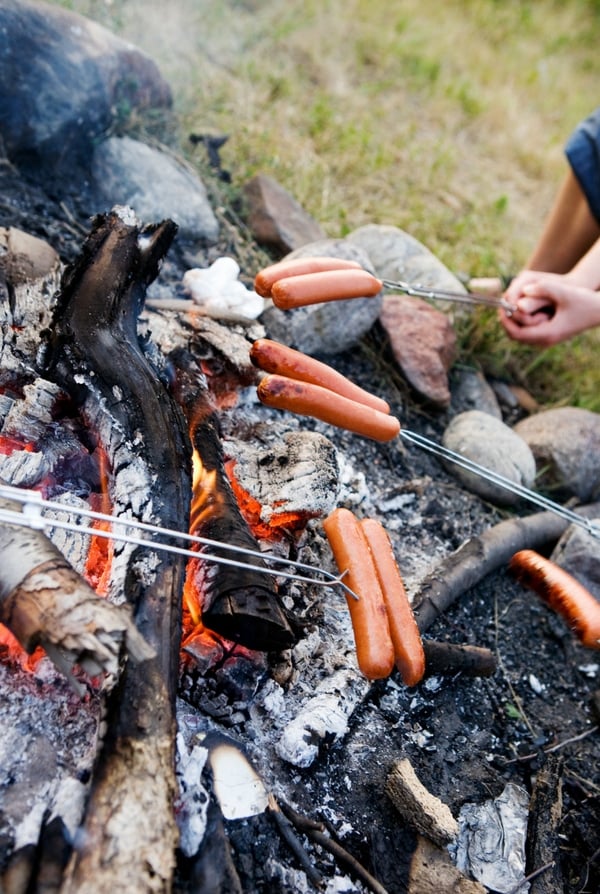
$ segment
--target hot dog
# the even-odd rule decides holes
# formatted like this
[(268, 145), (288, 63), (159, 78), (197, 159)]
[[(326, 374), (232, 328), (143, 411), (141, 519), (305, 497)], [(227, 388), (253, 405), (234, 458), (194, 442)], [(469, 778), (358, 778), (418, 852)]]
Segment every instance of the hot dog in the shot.
[(275, 282), (271, 291), (273, 303), (280, 309), (286, 310), (331, 301), (364, 297), (372, 297), (378, 294), (383, 286), (383, 282), (362, 268), (338, 269), (286, 277)]
[(388, 616), (388, 620), (395, 656), (395, 664), (406, 686), (415, 686), (423, 677), (425, 670), (425, 655), (422, 641), (395, 557), (390, 539), (383, 526), (375, 519), (365, 518), (360, 523), (373, 557)]
[(260, 401), (267, 406), (292, 412), (301, 415), (314, 417), (328, 424), (333, 425), (378, 441), (388, 441), (397, 436), (400, 430), (400, 424), (397, 418), (342, 396), (324, 387), (307, 382), (301, 382), (287, 377), (268, 373), (257, 386), (257, 394)]
[(301, 352), (269, 339), (257, 339), (250, 348), (250, 359), (255, 366), (265, 371), (321, 386), (350, 399), (371, 407), (383, 413), (389, 414), (390, 408), (386, 401), (362, 389), (331, 367)]
[(600, 649), (600, 602), (581, 584), (566, 571), (555, 563), (532, 550), (522, 550), (514, 554), (509, 564), (510, 569), (521, 583), (535, 592), (555, 611), (564, 618), (584, 646), (593, 649)]
[(343, 580), (359, 598), (355, 599), (348, 594), (346, 598), (352, 623), (359, 669), (369, 679), (384, 679), (392, 672), (394, 664), (394, 650), (390, 634), (387, 613), (372, 556), (359, 522), (350, 510), (338, 507), (322, 523), (339, 571), (345, 574)]
[(273, 286), (277, 281), (288, 277), (330, 270), (353, 269), (362, 269), (358, 262), (339, 258), (316, 256), (284, 260), (265, 268), (256, 275), (254, 282), (254, 290), (262, 297), (271, 297), (271, 291)]

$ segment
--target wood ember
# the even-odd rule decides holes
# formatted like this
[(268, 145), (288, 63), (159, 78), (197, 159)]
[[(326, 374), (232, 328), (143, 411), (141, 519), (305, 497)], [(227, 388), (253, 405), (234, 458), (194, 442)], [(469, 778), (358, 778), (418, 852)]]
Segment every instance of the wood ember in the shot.
[(412, 859), (409, 872), (408, 894), (469, 894), (486, 894), (488, 889), (477, 881), (469, 879), (454, 866), (447, 852), (433, 844), (427, 837), (418, 836), (417, 846)]
[[(67, 561), (43, 532), (24, 526), (0, 523), (0, 548), (3, 558), (0, 580), (0, 618), (30, 655), (39, 644), (82, 695), (84, 690), (72, 677), (73, 668), (77, 664), (91, 676), (106, 674), (114, 681), (118, 675), (122, 658), (126, 653), (136, 662), (148, 660), (154, 653), (136, 629), (128, 607), (113, 605), (100, 598)], [(15, 501), (0, 498), (0, 509), (20, 512), (20, 504)]]
[(394, 763), (388, 775), (386, 783), (386, 792), (396, 808), (408, 825), (440, 846), (446, 845), (457, 838), (459, 827), (450, 810), (440, 799), (431, 794), (419, 780), (410, 761), (405, 757)]

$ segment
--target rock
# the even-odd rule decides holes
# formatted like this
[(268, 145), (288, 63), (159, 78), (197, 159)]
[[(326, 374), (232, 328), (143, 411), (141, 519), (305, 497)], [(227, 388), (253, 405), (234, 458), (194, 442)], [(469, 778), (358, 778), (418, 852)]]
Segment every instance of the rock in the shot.
[(386, 225), (368, 224), (353, 231), (346, 237), (348, 241), (361, 247), (370, 257), (378, 276), (383, 279), (400, 280), (427, 287), (462, 292), (467, 292), (462, 284), (429, 249), (409, 234), (397, 227)]
[[(600, 601), (600, 540), (579, 526), (571, 525), (560, 538), (552, 552), (551, 559), (571, 574)], [(600, 527), (600, 519), (591, 519), (592, 524)]]
[(472, 410), (477, 410), (488, 413), (498, 419), (502, 419), (502, 412), (494, 390), (483, 374), (477, 370), (466, 368), (453, 369), (451, 380), (451, 402), (452, 410), (455, 415)]
[(14, 227), (0, 228), (0, 270), (5, 279), (12, 287), (43, 278), (60, 266), (60, 259), (55, 250), (45, 241)]
[(0, 131), (8, 157), (16, 166), (39, 182), (46, 180), (51, 187), (58, 173), (72, 177), (74, 191), (82, 189), (77, 175), (88, 170), (93, 144), (113, 126), (125, 126), (127, 118), (135, 114), (138, 123), (161, 111), (163, 119), (172, 106), (171, 90), (153, 61), (132, 45), (116, 37), (98, 24), (55, 5), (27, 0), (4, 0), (0, 5), (0, 81), (5, 87), (0, 92)]
[(247, 218), (248, 225), (256, 241), (284, 253), (292, 251), (308, 243), (324, 238), (325, 234), (321, 227), (284, 188), (268, 175), (258, 174), (244, 185), (243, 192), (248, 207)]
[(420, 395), (441, 408), (450, 404), (450, 392), (448, 380), (448, 372), (455, 357), (456, 337), (448, 317), (443, 313), (423, 300), (408, 295), (386, 294), (383, 299), (383, 304), (379, 319), (388, 337), (394, 357), (408, 382)]
[(219, 225), (208, 199), (205, 185), (189, 169), (172, 157), (146, 144), (126, 136), (109, 138), (98, 145), (93, 155), (92, 172), (98, 201), (106, 203), (108, 211), (115, 204), (127, 205), (133, 208), (138, 218), (145, 222), (157, 222), (168, 218), (177, 223), (183, 237), (215, 242), (219, 234)]
[(556, 489), (561, 499), (572, 495), (585, 502), (592, 500), (600, 491), (600, 414), (576, 407), (564, 407), (540, 412), (520, 421), (514, 426), (514, 430), (529, 446), (542, 473), (540, 479), (540, 486)]
[[(534, 456), (525, 441), (502, 421), (487, 413), (474, 410), (459, 414), (452, 420), (444, 432), (442, 443), (447, 448), (519, 485), (531, 487), (535, 479), (536, 467)], [(447, 469), (470, 490), (498, 505), (515, 505), (520, 498), (504, 487), (490, 482), (483, 477), (467, 470), (452, 462), (447, 462)]]
[[(353, 347), (372, 327), (380, 315), (383, 299), (381, 294), (374, 297), (327, 302), (283, 312), (274, 306), (267, 309), (260, 318), (270, 337), (311, 355), (334, 355)], [(344, 239), (324, 239), (305, 245), (285, 257), (329, 256), (343, 258), (357, 261), (370, 272), (374, 272), (370, 259), (362, 249)]]

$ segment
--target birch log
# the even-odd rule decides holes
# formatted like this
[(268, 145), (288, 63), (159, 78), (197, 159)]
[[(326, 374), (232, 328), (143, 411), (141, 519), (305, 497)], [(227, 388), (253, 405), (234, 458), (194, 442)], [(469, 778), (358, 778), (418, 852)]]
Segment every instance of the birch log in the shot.
[[(135, 661), (148, 660), (154, 653), (137, 630), (128, 607), (114, 605), (99, 597), (88, 583), (81, 577), (42, 531), (2, 522), (0, 526), (0, 551), (2, 558), (0, 569), (0, 621), (5, 624), (28, 653), (32, 653), (38, 645), (42, 646), (61, 672), (65, 673), (74, 687), (82, 694), (85, 690), (72, 676), (73, 666), (78, 665), (90, 675), (107, 674), (115, 682), (124, 651)], [(0, 510), (20, 511), (20, 503), (0, 497)]]

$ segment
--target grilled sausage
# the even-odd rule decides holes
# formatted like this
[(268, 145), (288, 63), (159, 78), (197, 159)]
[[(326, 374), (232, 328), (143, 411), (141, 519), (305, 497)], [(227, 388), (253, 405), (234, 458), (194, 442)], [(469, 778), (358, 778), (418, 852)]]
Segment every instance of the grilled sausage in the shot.
[(289, 277), (324, 271), (347, 269), (362, 269), (358, 262), (344, 259), (322, 256), (284, 260), (265, 268), (256, 275), (254, 282), (254, 290), (262, 297), (271, 297), (271, 291), (274, 284), (279, 280)]
[(286, 277), (275, 282), (271, 290), (273, 303), (280, 309), (286, 310), (331, 301), (374, 296), (380, 292), (383, 286), (383, 282), (362, 268), (338, 269)]
[(390, 634), (387, 613), (372, 556), (359, 522), (350, 510), (338, 507), (322, 523), (339, 571), (344, 575), (343, 581), (358, 597), (346, 596), (352, 624), (359, 670), (369, 679), (380, 679), (388, 677), (394, 666), (394, 650)]
[(389, 414), (390, 408), (386, 401), (364, 390), (328, 365), (283, 344), (267, 339), (257, 339), (250, 348), (250, 359), (255, 366), (265, 371), (321, 386), (350, 399), (374, 408), (380, 412)]
[(600, 602), (581, 584), (566, 571), (555, 563), (532, 550), (525, 549), (514, 554), (509, 565), (510, 569), (522, 584), (535, 592), (555, 611), (562, 616), (585, 647), (593, 649), (600, 649)]
[(383, 526), (376, 519), (366, 518), (360, 523), (373, 557), (388, 616), (388, 620), (395, 656), (395, 664), (406, 686), (415, 686), (423, 677), (425, 670), (425, 658), (423, 644), (395, 557), (390, 539)]
[(301, 382), (281, 375), (267, 374), (257, 386), (257, 394), (260, 401), (267, 406), (288, 411), (302, 415), (316, 418), (326, 423), (378, 441), (388, 441), (397, 436), (400, 430), (400, 424), (397, 418), (342, 396), (324, 387), (307, 382)]

